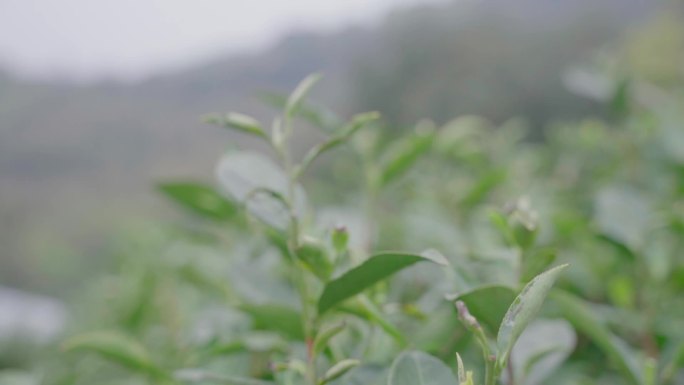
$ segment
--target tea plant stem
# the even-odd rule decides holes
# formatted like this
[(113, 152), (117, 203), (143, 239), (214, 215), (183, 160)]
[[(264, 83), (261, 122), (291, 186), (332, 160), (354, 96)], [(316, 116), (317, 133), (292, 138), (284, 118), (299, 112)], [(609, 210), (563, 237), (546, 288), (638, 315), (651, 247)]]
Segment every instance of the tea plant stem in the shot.
[[(287, 194), (286, 199), (288, 207), (290, 222), (290, 233), (288, 241), (288, 248), (291, 255), (295, 256), (299, 247), (299, 240), (300, 236), (299, 223), (295, 206), (296, 199), (295, 195), (296, 191), (296, 178), (289, 147), (289, 139), (292, 133), (292, 128), (290, 116), (284, 116), (284, 136), (283, 140), (275, 149), (281, 159), (287, 179)], [(306, 373), (305, 372), (306, 383), (310, 385), (317, 385), (316, 362), (316, 358), (313, 350), (313, 346), (315, 323), (315, 312), (309, 300), (309, 291), (307, 283), (307, 278), (301, 266), (295, 258), (293, 266), (295, 284), (298, 290), (300, 298), (302, 310), (302, 325), (304, 332), (305, 342), (307, 346)]]
[(495, 385), (495, 379), (497, 371), (495, 367), (496, 358), (490, 353), (489, 344), (481, 328), (476, 336), (482, 350), (485, 363), (485, 385)]
[(508, 385), (515, 385), (514, 369), (513, 369), (511, 356), (512, 358), (512, 353), (509, 353), (508, 362), (506, 367), (508, 378)]
[(496, 364), (496, 357), (491, 353), (488, 339), (483, 329), (475, 317), (472, 316), (464, 302), (460, 301), (455, 302), (459, 318), (464, 325), (475, 337), (482, 351), (485, 364), (485, 380), (484, 385), (495, 385), (496, 379), (500, 374), (502, 368), (498, 367)]

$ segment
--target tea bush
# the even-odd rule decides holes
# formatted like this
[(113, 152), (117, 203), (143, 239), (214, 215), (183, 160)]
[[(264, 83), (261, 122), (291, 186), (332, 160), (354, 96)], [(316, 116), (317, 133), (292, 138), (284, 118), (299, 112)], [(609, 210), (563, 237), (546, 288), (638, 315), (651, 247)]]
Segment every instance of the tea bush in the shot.
[[(514, 119), (498, 127), (478, 116), (462, 116), (439, 128), (429, 121), (419, 122), (414, 131), (397, 138), (386, 133), (376, 112), (358, 114), (345, 123), (329, 120), (305, 99), (319, 76), (305, 78), (288, 98), (276, 102), (283, 110), (269, 126), (240, 113), (207, 115), (205, 121), (253, 137), (264, 151), (230, 150), (216, 163), (216, 184), (192, 181), (162, 182), (158, 190), (187, 213), (190, 220), (154, 231), (122, 253), (121, 271), (98, 280), (86, 294), (62, 351), (31, 371), (6, 374), (3, 384), (214, 384), (285, 385), (362, 384), (366, 385), (621, 384), (645, 385), (682, 383), (684, 356), (684, 265), (679, 255), (684, 232), (684, 133), (678, 96), (633, 79), (608, 79), (608, 88), (592, 89), (575, 82), (577, 90), (605, 98), (615, 107), (613, 121), (590, 120), (551, 127), (544, 142), (527, 142), (524, 124)], [(321, 142), (303, 152), (293, 151), (293, 139), (312, 132), (303, 127), (320, 127)]]

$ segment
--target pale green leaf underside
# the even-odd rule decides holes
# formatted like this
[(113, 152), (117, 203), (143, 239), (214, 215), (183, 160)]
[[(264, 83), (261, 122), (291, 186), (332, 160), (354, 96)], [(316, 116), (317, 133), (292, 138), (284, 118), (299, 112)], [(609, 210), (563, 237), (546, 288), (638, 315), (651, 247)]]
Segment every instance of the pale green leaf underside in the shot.
[(388, 385), (454, 385), (458, 384), (457, 380), (451, 369), (440, 360), (428, 354), (418, 351), (409, 351), (401, 354), (393, 363), (388, 376)]
[(529, 323), (534, 319), (547, 295), (561, 272), (568, 265), (561, 265), (540, 274), (527, 284), (513, 302), (506, 313), (499, 329), (497, 337), (498, 359), (498, 367), (505, 367), (509, 354), (515, 343)]

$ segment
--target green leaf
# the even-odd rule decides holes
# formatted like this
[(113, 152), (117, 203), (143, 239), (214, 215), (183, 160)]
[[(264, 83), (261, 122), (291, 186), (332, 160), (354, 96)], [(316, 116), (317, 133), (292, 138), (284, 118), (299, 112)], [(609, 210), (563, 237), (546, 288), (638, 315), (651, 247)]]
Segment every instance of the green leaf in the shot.
[(560, 319), (549, 320), (545, 319), (537, 319), (531, 323), (521, 335), (511, 354), (510, 364), (515, 378), (513, 382), (518, 384), (537, 385), (544, 383), (567, 358), (575, 348), (577, 337), (572, 325), (567, 321)]
[[(320, 105), (303, 101), (298, 108), (296, 115), (300, 117), (312, 125), (326, 132), (330, 133), (334, 131), (342, 125), (338, 116), (330, 109)], [(259, 95), (259, 99), (269, 105), (278, 109), (283, 110), (286, 108), (288, 96), (284, 95), (266, 92)]]
[(646, 240), (654, 219), (651, 205), (646, 197), (635, 189), (628, 187), (611, 186), (599, 192), (596, 197), (595, 208), (595, 221), (601, 233), (613, 240), (622, 244), (633, 252), (640, 251)]
[(488, 172), (478, 179), (477, 183), (471, 188), (462, 200), (462, 204), (467, 207), (473, 207), (484, 201), (487, 197), (487, 195), (505, 180), (507, 176), (506, 170), (502, 169), (496, 169)]
[(406, 340), (402, 334), (393, 324), (386, 320), (384, 315), (377, 305), (372, 302), (364, 295), (360, 295), (357, 302), (353, 303), (347, 303), (339, 307), (339, 311), (353, 315), (377, 325), (397, 342), (398, 345), (402, 346), (406, 345)]
[(342, 253), (347, 249), (349, 240), (349, 233), (346, 227), (338, 226), (333, 229), (331, 236), (331, 242), (334, 248), (337, 253)]
[(382, 160), (380, 180), (380, 185), (383, 186), (398, 178), (414, 165), (421, 156), (429, 150), (433, 142), (435, 135), (433, 125), (426, 123), (418, 128), (418, 132), (414, 135), (402, 139), (392, 145), (385, 153)]
[(354, 116), (351, 122), (342, 128), (339, 133), (333, 136), (327, 140), (315, 146), (308, 151), (297, 170), (295, 175), (298, 177), (303, 173), (318, 156), (344, 143), (357, 131), (364, 126), (380, 117), (379, 113), (375, 112), (369, 112)]
[(524, 282), (530, 281), (535, 276), (552, 264), (556, 258), (556, 250), (549, 248), (543, 248), (530, 251), (524, 254), (523, 257), (521, 272), (521, 280)]
[(546, 271), (536, 277), (524, 287), (522, 291), (515, 299), (506, 313), (499, 329), (497, 337), (497, 345), (498, 351), (497, 364), (499, 368), (504, 368), (507, 363), (508, 357), (515, 343), (524, 330), (537, 314), (543, 302), (559, 275), (568, 265), (561, 265)]
[(510, 304), (514, 301), (516, 296), (514, 290), (509, 287), (495, 285), (497, 286), (484, 286), (458, 296), (453, 300), (459, 300), (465, 303), (470, 313), (491, 333), (496, 333)]
[(506, 243), (507, 245), (512, 246), (516, 245), (517, 243), (515, 235), (508, 221), (508, 218), (503, 214), (499, 212), (495, 211), (489, 211), (489, 219), (491, 223), (495, 226), (502, 238)]
[(457, 371), (459, 384), (463, 384), (467, 381), (467, 377), (464, 364), (461, 357), (459, 353), (456, 353), (457, 363)]
[(227, 221), (234, 217), (237, 210), (235, 204), (226, 199), (222, 196), (211, 186), (199, 183), (189, 182), (171, 182), (158, 184), (158, 190), (168, 198), (181, 206), (201, 216), (218, 221)]
[(327, 346), (331, 339), (341, 332), (346, 328), (346, 323), (340, 322), (319, 332), (316, 336), (314, 340), (314, 355), (321, 353)]
[(250, 304), (243, 304), (238, 307), (251, 316), (256, 330), (266, 330), (276, 332), (287, 338), (295, 340), (304, 340), (304, 335), (301, 314), (297, 311), (291, 308), (285, 306), (273, 304), (260, 305)]
[(360, 265), (348, 271), (338, 278), (333, 280), (326, 285), (322, 294), (318, 302), (318, 308), (319, 314), (322, 314), (336, 305), (353, 296), (359, 293), (399, 271), (418, 262), (429, 261), (445, 265), (447, 264), (446, 260), (439, 259), (431, 255), (426, 255), (406, 254), (389, 252), (375, 255), (371, 257)]
[(324, 246), (318, 242), (310, 240), (305, 240), (301, 246), (297, 250), (296, 254), (298, 259), (315, 275), (323, 282), (327, 282), (333, 271), (333, 266), (328, 256)]
[(153, 375), (159, 377), (164, 377), (163, 371), (154, 363), (145, 347), (127, 336), (117, 332), (109, 331), (102, 331), (100, 332), (94, 332), (78, 335), (66, 341), (63, 345), (64, 351), (89, 351), (94, 352), (107, 359), (131, 370)]
[(212, 124), (234, 129), (238, 131), (255, 135), (267, 139), (268, 137), (261, 125), (257, 120), (249, 116), (239, 113), (231, 112), (224, 115), (214, 114), (204, 116), (202, 120), (206, 123)]
[(340, 377), (352, 369), (360, 364), (360, 361), (355, 359), (345, 359), (340, 361), (331, 367), (325, 374), (323, 378), (319, 383), (321, 385), (328, 383)]
[(451, 369), (440, 360), (428, 354), (418, 351), (409, 351), (403, 353), (395, 360), (390, 369), (388, 377), (387, 385), (452, 385), (459, 384)]
[(290, 117), (295, 115), (300, 107), (304, 99), (314, 85), (320, 80), (322, 76), (317, 73), (308, 76), (299, 83), (295, 89), (290, 95), (287, 100), (285, 110), (285, 114)]
[(216, 167), (216, 175), (222, 189), (238, 202), (244, 203), (249, 212), (268, 225), (280, 230), (287, 229), (290, 222), (290, 214), (288, 208), (283, 206), (282, 197), (291, 198), (294, 209), (298, 216), (303, 217), (306, 209), (306, 199), (304, 190), (299, 184), (294, 187), (294, 197), (288, 197), (288, 187), (289, 179), (281, 168), (268, 158), (258, 153), (246, 152), (231, 152), (222, 157)]
[(274, 382), (254, 379), (237, 377), (220, 374), (200, 369), (184, 369), (174, 372), (174, 378), (178, 381), (189, 383), (214, 383), (232, 385), (274, 385)]
[(640, 385), (642, 377), (637, 363), (635, 362), (634, 357), (629, 348), (623, 341), (619, 339), (601, 322), (597, 319), (584, 301), (569, 293), (559, 290), (554, 290), (550, 296), (552, 300), (559, 308), (564, 318), (572, 324), (577, 331), (586, 335), (601, 349), (611, 362), (615, 364), (628, 382), (634, 385)]

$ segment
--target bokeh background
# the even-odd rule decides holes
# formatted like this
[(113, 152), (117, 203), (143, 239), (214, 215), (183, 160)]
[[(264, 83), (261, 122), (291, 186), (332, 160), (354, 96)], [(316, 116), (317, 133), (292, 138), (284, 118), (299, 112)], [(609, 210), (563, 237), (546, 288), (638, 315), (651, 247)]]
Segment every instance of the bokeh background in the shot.
[[(546, 127), (589, 117), (612, 118), (610, 105), (574, 92), (583, 85), (575, 70), (587, 65), (611, 63), (619, 71), (634, 73), (665, 89), (681, 86), (684, 73), (684, 3), (671, 0), (517, 0), (353, 0), (342, 1), (122, 0), (114, 2), (85, 0), (0, 0), (0, 306), (0, 339), (4, 317), (28, 304), (46, 324), (41, 326), (48, 336), (64, 317), (62, 304), (83, 289), (83, 283), (116, 265), (117, 255), (154, 233), (154, 224), (180, 215), (157, 195), (154, 182), (181, 177), (210, 180), (215, 159), (227, 146), (253, 146), (249, 139), (201, 124), (198, 116), (211, 111), (241, 111), (259, 118), (270, 118), (274, 111), (263, 104), (275, 94), (287, 92), (309, 73), (320, 71), (325, 77), (311, 99), (331, 107), (331, 113), (345, 118), (358, 111), (380, 110), (391, 132), (401, 133), (426, 116), (440, 125), (461, 114), (482, 114), (497, 125), (514, 117), (525, 119), (529, 141), (544, 141)], [(302, 135), (302, 144), (316, 139)]]

